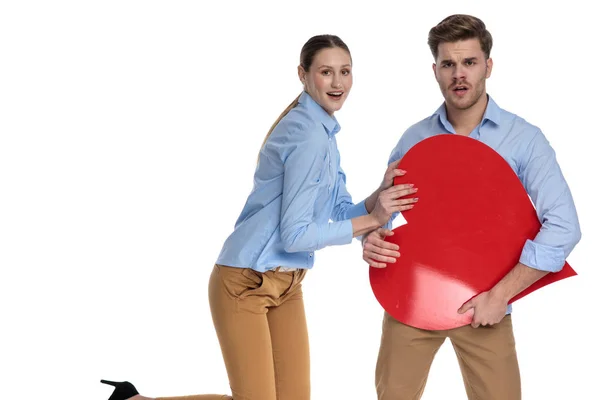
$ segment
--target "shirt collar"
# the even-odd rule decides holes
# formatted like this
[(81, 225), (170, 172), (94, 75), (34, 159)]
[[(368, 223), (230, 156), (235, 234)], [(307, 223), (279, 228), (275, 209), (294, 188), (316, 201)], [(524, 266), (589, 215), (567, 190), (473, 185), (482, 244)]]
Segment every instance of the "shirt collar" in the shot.
[(501, 110), (499, 106), (495, 102), (492, 97), (488, 95), (488, 103), (483, 117), (482, 122), (488, 120), (492, 122), (497, 125), (500, 125), (501, 119)]
[(445, 128), (448, 132), (455, 133), (456, 133), (454, 129), (450, 123), (447, 118), (447, 114), (445, 105), (445, 101), (434, 113), (433, 115), (438, 116), (441, 123)]
[[(488, 102), (482, 120), (482, 124), (489, 120), (490, 121), (497, 125), (500, 125), (501, 117), (501, 110), (499, 106), (494, 101), (491, 96), (487, 95), (488, 97)], [(445, 103), (441, 103), (443, 104), (435, 111), (433, 115), (437, 115), (440, 119), (440, 121), (445, 128), (450, 132), (455, 133), (455, 132), (447, 117), (447, 113)]]
[(312, 117), (317, 121), (322, 123), (326, 130), (329, 135), (334, 135), (339, 132), (340, 128), (341, 128), (336, 118), (330, 115), (305, 91), (303, 91), (298, 101), (300, 104), (304, 105)]

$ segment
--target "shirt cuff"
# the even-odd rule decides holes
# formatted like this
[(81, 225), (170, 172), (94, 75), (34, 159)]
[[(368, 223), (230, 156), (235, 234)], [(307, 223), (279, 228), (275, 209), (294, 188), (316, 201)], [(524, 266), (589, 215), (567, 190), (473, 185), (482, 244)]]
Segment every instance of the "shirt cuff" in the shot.
[(394, 229), (399, 226), (395, 226), (394, 222), (397, 217), (400, 213), (401, 212), (394, 212), (386, 224), (382, 226), (382, 228), (390, 230), (394, 230)]
[(557, 272), (561, 270), (565, 263), (564, 251), (560, 248), (540, 244), (528, 239), (526, 242), (521, 254), (519, 262), (529, 267), (544, 271), (553, 272)]
[(318, 249), (333, 245), (342, 245), (351, 243), (353, 236), (352, 221), (348, 219), (346, 220), (328, 223), (321, 227), (320, 232), (320, 236), (318, 245)]
[(358, 203), (351, 207), (346, 211), (346, 218), (344, 219), (351, 219), (368, 214), (365, 203), (365, 200), (364, 200), (359, 203)]

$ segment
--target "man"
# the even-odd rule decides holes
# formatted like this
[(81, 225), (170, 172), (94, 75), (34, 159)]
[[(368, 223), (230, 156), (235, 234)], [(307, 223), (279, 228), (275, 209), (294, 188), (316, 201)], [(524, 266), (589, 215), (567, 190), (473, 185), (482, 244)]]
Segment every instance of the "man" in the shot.
[[(540, 130), (523, 119), (500, 108), (486, 92), (486, 80), (491, 75), (493, 64), (490, 54), (493, 39), (480, 19), (466, 15), (451, 15), (430, 30), (428, 42), (434, 58), (433, 71), (445, 101), (434, 114), (410, 127), (400, 139), (390, 158), (390, 163), (400, 159), (413, 146), (422, 140), (440, 133), (465, 135), (489, 145), (510, 164), (533, 201), (542, 226), (534, 240), (528, 240), (524, 246), (518, 264), (497, 284), (489, 291), (480, 294), (463, 305), (457, 312), (464, 313), (473, 308), (473, 320), (471, 325), (444, 331), (426, 331), (405, 325), (385, 313), (380, 351), (376, 371), (376, 383), (379, 400), (413, 400), (421, 397), (434, 356), (446, 338), (450, 338), (458, 358), (469, 399), (506, 399), (515, 400), (521, 398), (520, 376), (508, 301), (517, 294), (548, 273), (559, 271), (581, 236), (577, 215), (570, 191), (556, 160), (554, 151)], [(390, 231), (380, 228), (363, 238), (363, 259), (375, 267), (383, 267), (387, 263), (395, 261), (397, 247), (383, 240)]]

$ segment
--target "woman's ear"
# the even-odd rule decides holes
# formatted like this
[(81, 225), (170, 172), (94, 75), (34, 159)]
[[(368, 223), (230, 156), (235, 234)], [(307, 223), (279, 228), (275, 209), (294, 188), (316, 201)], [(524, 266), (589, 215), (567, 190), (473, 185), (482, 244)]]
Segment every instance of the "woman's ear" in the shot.
[(299, 65), (298, 68), (298, 76), (302, 84), (305, 85), (306, 77), (306, 72), (303, 67)]

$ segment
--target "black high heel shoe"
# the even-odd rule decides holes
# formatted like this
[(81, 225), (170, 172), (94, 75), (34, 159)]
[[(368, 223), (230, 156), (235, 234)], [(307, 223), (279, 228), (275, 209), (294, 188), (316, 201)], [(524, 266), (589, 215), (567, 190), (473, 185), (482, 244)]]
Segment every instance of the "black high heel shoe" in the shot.
[(125, 400), (139, 394), (135, 387), (129, 382), (114, 382), (105, 380), (101, 380), (101, 384), (102, 383), (116, 387), (111, 396), (110, 396), (108, 400)]

